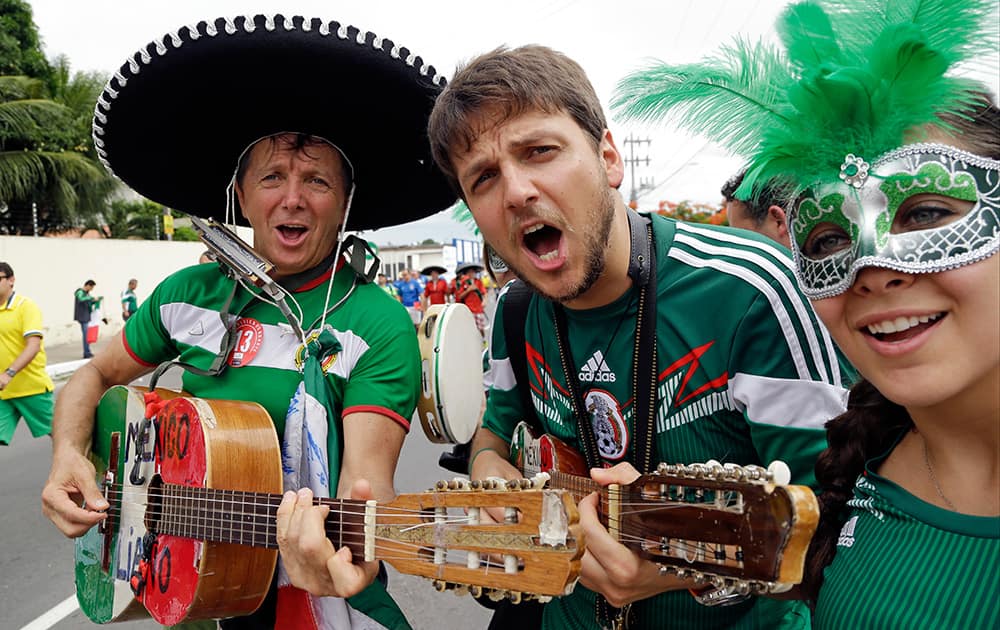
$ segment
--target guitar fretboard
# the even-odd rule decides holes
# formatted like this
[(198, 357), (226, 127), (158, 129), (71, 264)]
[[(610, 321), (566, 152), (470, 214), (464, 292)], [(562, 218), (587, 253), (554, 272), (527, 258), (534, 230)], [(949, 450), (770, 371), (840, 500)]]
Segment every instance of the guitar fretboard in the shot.
[[(276, 534), (276, 513), (282, 495), (262, 493), (194, 487), (166, 483), (150, 492), (150, 509), (147, 514), (152, 532), (208, 541), (274, 549), (278, 548)], [(326, 505), (332, 508), (325, 524), (327, 536), (337, 548), (347, 546), (356, 557), (364, 557), (364, 519), (365, 501), (323, 498), (312, 501), (317, 505)]]

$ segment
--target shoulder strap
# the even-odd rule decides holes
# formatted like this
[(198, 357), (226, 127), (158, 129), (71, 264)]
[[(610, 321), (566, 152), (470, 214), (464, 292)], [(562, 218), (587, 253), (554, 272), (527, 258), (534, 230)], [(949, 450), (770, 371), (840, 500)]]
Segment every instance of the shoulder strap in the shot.
[(523, 281), (515, 280), (508, 287), (504, 296), (503, 315), (503, 330), (510, 363), (518, 385), (518, 390), (526, 416), (523, 420), (532, 426), (533, 431), (541, 432), (542, 427), (534, 411), (534, 406), (531, 398), (526, 356), (525, 324), (529, 305), (534, 294)]

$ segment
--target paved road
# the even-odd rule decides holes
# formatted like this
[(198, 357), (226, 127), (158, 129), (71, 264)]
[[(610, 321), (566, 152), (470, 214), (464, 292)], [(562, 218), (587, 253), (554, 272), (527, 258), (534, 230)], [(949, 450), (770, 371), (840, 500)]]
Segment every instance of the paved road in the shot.
[[(39, 495), (50, 468), (51, 448), (50, 439), (34, 439), (21, 422), (10, 447), (0, 448), (0, 495), (3, 507), (0, 515), (0, 630), (19, 630), (74, 594), (73, 562), (73, 542), (63, 537), (41, 513)], [(439, 628), (443, 630), (485, 628), (489, 619), (489, 612), (467, 597), (457, 597), (449, 593), (437, 593), (429, 582), (417, 577), (400, 575), (390, 569), (390, 589), (415, 628)], [(431, 487), (436, 480), (451, 475), (436, 465), (438, 454), (445, 448), (427, 441), (419, 427), (415, 426), (408, 438), (397, 470), (396, 485), (399, 492), (417, 492)], [(75, 630), (95, 627), (78, 609), (53, 626), (58, 630)], [(114, 626), (123, 630), (155, 629), (160, 627), (151, 621), (119, 623)], [(176, 388), (178, 380), (169, 373), (160, 384)]]

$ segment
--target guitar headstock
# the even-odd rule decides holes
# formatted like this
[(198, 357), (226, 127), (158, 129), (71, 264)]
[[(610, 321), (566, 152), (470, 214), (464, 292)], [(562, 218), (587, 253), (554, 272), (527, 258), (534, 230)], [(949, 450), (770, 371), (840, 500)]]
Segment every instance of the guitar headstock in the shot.
[[(463, 478), (440, 483), (432, 491), (399, 495), (393, 502), (378, 505), (375, 523), (376, 557), (391, 564), (402, 573), (423, 576), (433, 580), (439, 590), (452, 589), (467, 590), (476, 596), (492, 589), (491, 597), (508, 597), (517, 602), (523, 597), (549, 597), (562, 595), (570, 591), (578, 578), (584, 546), (575, 503), (567, 492), (560, 490), (542, 490), (543, 479), (514, 481), (490, 480), (471, 482)], [(497, 508), (505, 514), (503, 522), (492, 522), (486, 508)]]
[(661, 464), (655, 473), (644, 475), (631, 484), (621, 487), (619, 501), (617, 526), (625, 535), (622, 540), (641, 555), (665, 566), (679, 576), (719, 585), (737, 583), (754, 592), (780, 592), (801, 581), (806, 550), (818, 522), (819, 512), (817, 498), (807, 486), (787, 486), (787, 467), (783, 464), (766, 469), (759, 466), (740, 466), (710, 462), (686, 466)]

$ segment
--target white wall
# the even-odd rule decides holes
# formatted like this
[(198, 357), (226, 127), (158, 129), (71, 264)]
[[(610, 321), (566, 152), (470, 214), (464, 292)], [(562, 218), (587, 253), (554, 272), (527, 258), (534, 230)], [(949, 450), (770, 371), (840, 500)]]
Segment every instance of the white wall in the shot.
[(0, 261), (7, 262), (15, 271), (15, 291), (35, 300), (42, 312), (45, 329), (44, 341), (47, 346), (80, 341), (80, 327), (73, 319), (74, 291), (88, 279), (96, 280), (92, 295), (105, 296), (104, 310), (110, 324), (102, 327), (101, 336), (117, 333), (122, 326), (120, 296), (131, 277), (138, 280), (136, 292), (140, 305), (160, 281), (178, 269), (195, 264), (205, 245), (200, 242), (181, 242), (103, 239), (45, 238), (17, 236), (0, 236)]

